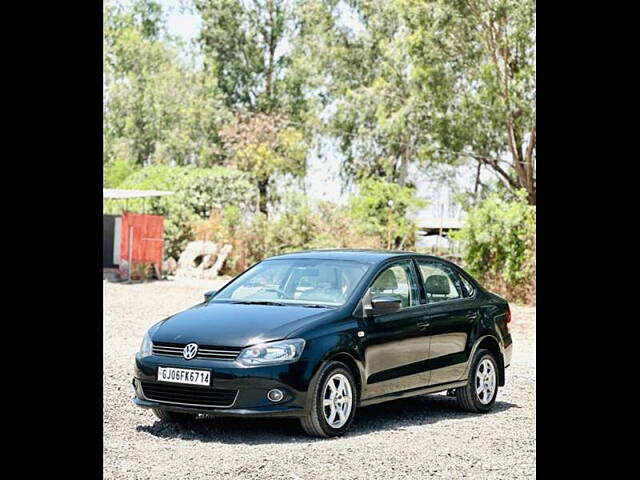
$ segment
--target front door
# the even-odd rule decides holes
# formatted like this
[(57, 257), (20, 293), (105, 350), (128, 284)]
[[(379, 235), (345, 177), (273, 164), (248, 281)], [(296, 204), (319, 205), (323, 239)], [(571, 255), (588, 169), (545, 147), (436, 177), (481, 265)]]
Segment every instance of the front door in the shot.
[(459, 277), (455, 271), (444, 263), (429, 259), (418, 259), (419, 270), (421, 274), (427, 300), (425, 320), (430, 324), (430, 341), (429, 368), (431, 372), (429, 384), (434, 386), (460, 380), (464, 373), (470, 349), (469, 344), (475, 319), (478, 314), (477, 304), (473, 298), (466, 298)]
[(425, 314), (425, 306), (421, 304), (416, 270), (411, 260), (403, 260), (384, 267), (372, 283), (367, 293), (372, 300), (377, 296), (394, 296), (401, 300), (402, 308), (397, 312), (364, 319), (366, 329), (365, 358), (367, 384), (364, 390), (363, 400), (395, 392), (428, 385), (429, 379), (427, 364), (429, 353), (429, 343), (428, 330), (423, 328), (422, 321)]

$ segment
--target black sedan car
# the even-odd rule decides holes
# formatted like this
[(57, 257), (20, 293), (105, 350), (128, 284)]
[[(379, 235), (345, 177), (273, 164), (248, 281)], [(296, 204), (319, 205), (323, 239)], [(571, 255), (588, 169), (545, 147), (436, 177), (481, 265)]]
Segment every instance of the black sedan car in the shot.
[(510, 310), (507, 301), (483, 288), (459, 266), (437, 257), (405, 252), (358, 250), (327, 250), (287, 254), (265, 259), (232, 280), (216, 292), (207, 292), (204, 302), (154, 324), (145, 335), (135, 361), (135, 405), (152, 409), (161, 420), (181, 422), (203, 414), (211, 416), (265, 416), (299, 418), (304, 431), (313, 436), (335, 436), (343, 434), (354, 420), (356, 408), (399, 398), (448, 391), (464, 411), (487, 413), (495, 402), (499, 386), (505, 385), (505, 370), (512, 357), (512, 340), (509, 332)]

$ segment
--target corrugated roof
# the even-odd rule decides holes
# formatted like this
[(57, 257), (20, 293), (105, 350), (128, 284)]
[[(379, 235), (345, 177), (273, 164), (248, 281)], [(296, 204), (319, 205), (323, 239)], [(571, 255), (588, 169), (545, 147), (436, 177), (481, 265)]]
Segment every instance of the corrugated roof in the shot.
[(418, 216), (415, 220), (416, 226), (420, 229), (458, 229), (462, 228), (463, 224), (463, 220), (458, 218), (442, 217), (441, 218), (428, 216)]
[(103, 189), (103, 198), (114, 199), (144, 198), (149, 197), (155, 197), (169, 195), (173, 194), (175, 192), (169, 191), (145, 190), (135, 190), (113, 189)]

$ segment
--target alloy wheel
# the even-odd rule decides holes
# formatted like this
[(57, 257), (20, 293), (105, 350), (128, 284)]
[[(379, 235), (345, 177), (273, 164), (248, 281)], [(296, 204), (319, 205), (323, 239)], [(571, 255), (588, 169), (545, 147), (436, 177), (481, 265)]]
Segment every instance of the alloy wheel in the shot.
[(325, 385), (322, 404), (325, 419), (330, 427), (338, 429), (345, 425), (349, 418), (352, 409), (353, 401), (353, 397), (351, 385), (347, 377), (341, 373), (336, 373), (329, 378)]
[(494, 365), (488, 358), (484, 358), (479, 364), (476, 370), (475, 383), (476, 396), (481, 403), (485, 405), (489, 404), (493, 398), (496, 390), (496, 371)]

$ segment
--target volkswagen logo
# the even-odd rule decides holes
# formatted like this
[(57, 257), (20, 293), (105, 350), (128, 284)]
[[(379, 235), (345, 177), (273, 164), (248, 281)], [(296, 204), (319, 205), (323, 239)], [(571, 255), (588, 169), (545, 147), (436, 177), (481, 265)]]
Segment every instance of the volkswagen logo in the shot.
[(198, 345), (195, 343), (190, 343), (185, 346), (183, 350), (183, 356), (186, 360), (190, 360), (194, 358), (197, 354), (198, 349)]

